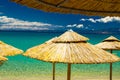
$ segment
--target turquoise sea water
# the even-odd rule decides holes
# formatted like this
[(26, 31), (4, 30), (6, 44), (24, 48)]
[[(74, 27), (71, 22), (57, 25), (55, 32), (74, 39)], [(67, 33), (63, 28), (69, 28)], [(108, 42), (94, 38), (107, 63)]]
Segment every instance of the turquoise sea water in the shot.
[[(51, 63), (39, 61), (37, 60), (22, 56), (23, 55), (18, 55), (14, 56), (8, 56), (9, 60), (6, 62), (1, 66), (0, 67), (0, 80), (48, 80), (48, 79), (52, 80), (52, 65)], [(31, 32), (0, 32), (0, 40), (11, 45), (16, 47), (25, 51), (29, 48), (35, 46), (39, 44), (41, 44), (46, 41), (56, 36), (58, 36), (63, 33), (49, 33)], [(103, 80), (103, 78), (107, 79), (109, 76), (109, 64), (94, 64), (90, 65), (86, 64), (73, 64), (72, 67), (72, 76), (75, 76), (74, 79), (77, 80), (77, 78), (84, 76), (86, 76), (86, 80), (89, 80), (88, 78), (95, 78), (95, 76), (100, 77), (99, 79), (94, 79), (97, 80)], [(94, 44), (98, 43), (105, 38), (109, 37), (111, 35), (99, 34), (82, 34), (90, 39), (88, 42), (92, 43), (90, 44)], [(65, 64), (60, 63), (56, 64), (56, 76), (59, 77), (65, 77), (65, 79), (63, 78), (65, 80), (66, 80), (66, 76), (67, 66), (66, 64)], [(120, 76), (119, 78), (120, 72), (120, 62), (118, 62), (113, 64), (113, 75), (114, 80), (120, 80)], [(120, 51), (114, 51), (114, 54), (119, 56), (120, 58)], [(120, 35), (118, 34), (114, 34), (112, 35), (120, 39)], [(58, 80), (62, 80), (62, 79), (58, 79)], [(90, 79), (91, 80), (93, 79)]]

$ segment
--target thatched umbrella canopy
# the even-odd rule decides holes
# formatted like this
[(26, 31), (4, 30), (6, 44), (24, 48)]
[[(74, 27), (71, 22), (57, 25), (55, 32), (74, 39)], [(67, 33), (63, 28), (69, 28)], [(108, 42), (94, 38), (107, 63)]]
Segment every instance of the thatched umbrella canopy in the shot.
[(100, 43), (99, 43), (95, 45), (105, 50), (120, 50), (120, 40), (114, 37), (115, 36), (111, 36), (105, 39)]
[[(59, 37), (53, 40), (51, 44), (50, 42), (50, 46), (49, 44), (45, 47), (44, 48), (39, 50), (37, 49), (35, 50), (38, 50), (36, 54), (38, 54), (37, 57), (37, 59), (49, 62), (55, 63), (60, 62), (69, 64), (68, 65), (68, 71), (67, 80), (70, 80), (71, 68), (71, 64), (91, 64), (96, 63), (94, 64), (99, 63), (106, 63), (115, 62), (120, 60), (118, 57), (103, 50), (94, 46), (87, 42), (88, 38), (85, 37), (71, 30), (69, 31), (68, 31), (63, 34)], [(32, 54), (32, 51), (31, 52)]]
[[(105, 50), (110, 50), (111, 54), (112, 52), (112, 50), (120, 50), (120, 40), (114, 37), (115, 36), (111, 36), (105, 39), (100, 43), (96, 44), (96, 46), (101, 48)], [(112, 80), (112, 63), (110, 63), (110, 80)]]
[(10, 0), (12, 1), (26, 6), (37, 9), (42, 10), (48, 12), (53, 12), (66, 13), (81, 14), (89, 15), (94, 16), (120, 16), (120, 1), (118, 0)]
[(23, 51), (12, 46), (5, 43), (1, 41), (0, 42), (0, 55), (3, 56), (12, 56), (18, 54), (23, 53)]
[[(53, 40), (58, 37), (55, 37), (51, 39), (42, 44), (36, 46), (28, 49), (28, 50), (22, 55), (27, 56), (31, 58), (38, 59), (39, 54), (42, 49), (47, 46), (51, 45)], [(55, 80), (55, 63), (53, 63), (53, 80)]]

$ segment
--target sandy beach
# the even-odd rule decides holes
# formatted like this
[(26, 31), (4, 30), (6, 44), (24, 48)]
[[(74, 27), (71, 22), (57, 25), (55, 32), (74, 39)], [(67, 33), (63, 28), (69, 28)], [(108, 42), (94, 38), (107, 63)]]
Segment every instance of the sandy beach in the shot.
[[(0, 77), (0, 80), (52, 80), (52, 75), (50, 76), (12, 76)], [(97, 76), (80, 76), (82, 77), (78, 76), (72, 76), (72, 78), (71, 76), (72, 80), (109, 80), (109, 77), (107, 76), (99, 76), (101, 77)], [(56, 80), (66, 80), (66, 76), (56, 76)], [(117, 77), (113, 77), (113, 80), (120, 80), (120, 76), (115, 76)]]

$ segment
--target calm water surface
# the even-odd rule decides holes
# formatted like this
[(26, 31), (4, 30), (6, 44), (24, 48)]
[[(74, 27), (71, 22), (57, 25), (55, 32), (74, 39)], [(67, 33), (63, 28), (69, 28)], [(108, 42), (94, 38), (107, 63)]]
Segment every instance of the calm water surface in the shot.
[[(26, 57), (25, 57), (21, 55), (16, 55), (18, 56), (10, 56), (8, 61), (6, 62), (1, 66), (0, 67), (0, 74), (1, 78), (3, 77), (14, 76), (16, 77), (21, 76), (44, 76), (49, 75), (51, 76), (52, 67), (51, 63), (44, 62), (33, 59)], [(0, 40), (5, 42), (16, 47), (25, 51), (29, 48), (43, 43), (44, 42), (54, 37), (58, 36), (63, 33), (49, 33), (31, 32), (0, 32)], [(72, 66), (72, 75), (80, 76), (79, 75), (83, 76), (92, 75), (102, 76), (109, 75), (109, 64), (95, 64), (91, 65), (85, 64), (75, 64), (73, 65)], [(94, 44), (98, 43), (105, 38), (109, 37), (111, 35), (99, 34), (81, 34), (91, 39), (87, 42), (91, 42), (89, 43)], [(66, 75), (67, 67), (67, 65), (65, 64), (60, 63), (56, 65), (56, 75), (61, 75), (59, 76)], [(120, 74), (120, 62), (113, 64), (113, 75), (115, 76), (119, 76)], [(119, 56), (120, 58), (120, 51), (114, 51), (114, 54)], [(112, 35), (120, 39), (120, 35), (118, 34), (114, 34)], [(11, 79), (9, 77), (9, 80), (13, 80)], [(13, 79), (16, 80), (18, 79)], [(8, 80), (7, 78), (6, 80)]]

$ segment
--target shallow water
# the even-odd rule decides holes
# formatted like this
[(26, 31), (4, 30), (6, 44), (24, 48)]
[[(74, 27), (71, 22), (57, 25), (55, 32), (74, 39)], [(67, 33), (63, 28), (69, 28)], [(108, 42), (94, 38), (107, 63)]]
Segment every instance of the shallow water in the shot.
[[(1, 66), (0, 67), (0, 80), (52, 80), (52, 64), (47, 62), (40, 61), (26, 57), (25, 57), (21, 55), (18, 55), (14, 56), (8, 56), (9, 60), (6, 62)], [(4, 41), (4, 42), (14, 46), (25, 51), (26, 50), (29, 48), (42, 43), (56, 36), (58, 36), (62, 33), (48, 33), (30, 32), (0, 32), (0, 40)], [(109, 80), (109, 64), (94, 64), (90, 65), (86, 64), (73, 64), (72, 67), (72, 76), (73, 80), (79, 80), (81, 77), (81, 80)], [(56, 73), (57, 79), (55, 80), (66, 80), (66, 76), (67, 66), (66, 64), (59, 63), (57, 64), (56, 65)], [(91, 39), (88, 41), (92, 44), (95, 44), (99, 42), (105, 38), (106, 38), (111, 35), (95, 34), (81, 34)], [(113, 64), (113, 76), (114, 80), (120, 80), (120, 76), (119, 78), (120, 72), (120, 62), (118, 62)], [(120, 51), (114, 51), (115, 55), (118, 55), (120, 58)], [(112, 35), (120, 39), (120, 35), (116, 34), (114, 34)], [(59, 78), (60, 76), (61, 78), (61, 79)]]

